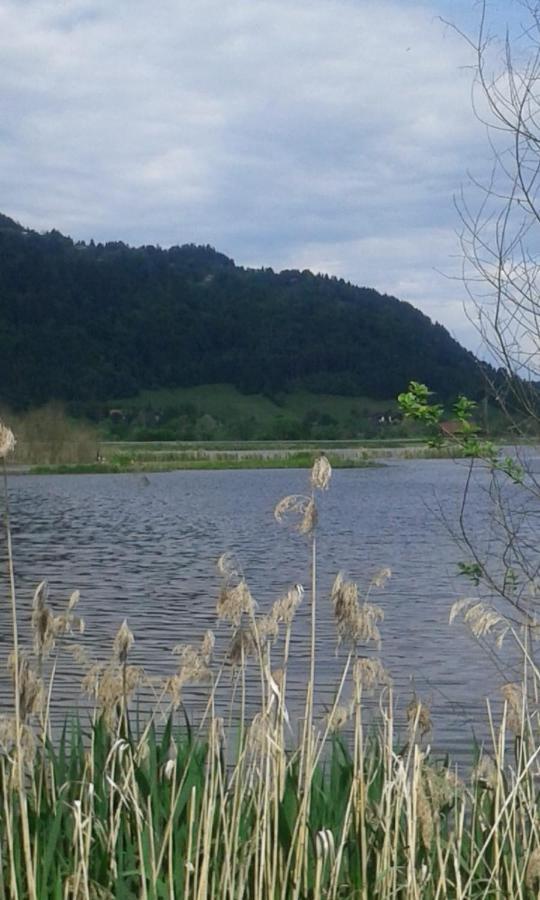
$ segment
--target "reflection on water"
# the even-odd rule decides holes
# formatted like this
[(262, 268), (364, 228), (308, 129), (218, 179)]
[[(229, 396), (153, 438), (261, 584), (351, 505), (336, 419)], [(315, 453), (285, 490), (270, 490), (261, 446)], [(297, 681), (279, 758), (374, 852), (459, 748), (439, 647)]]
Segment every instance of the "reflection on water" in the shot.
[[(12, 478), (10, 496), (19, 607), (22, 619), (29, 619), (33, 588), (43, 577), (49, 582), (51, 601), (60, 605), (76, 587), (81, 593), (80, 613), (88, 623), (83, 645), (102, 659), (124, 617), (135, 634), (134, 661), (157, 673), (173, 670), (170, 652), (175, 643), (199, 641), (206, 629), (216, 627), (214, 611), (219, 581), (214, 562), (225, 549), (235, 552), (262, 612), (295, 581), (309, 586), (309, 553), (306, 540), (276, 524), (272, 508), (283, 495), (304, 491), (309, 473), (298, 470), (264, 470), (256, 471), (188, 471), (150, 475), (40, 476)], [(436, 744), (459, 752), (470, 745), (471, 729), (485, 719), (483, 697), (502, 679), (493, 661), (478, 648), (461, 625), (448, 627), (449, 606), (469, 587), (456, 576), (456, 563), (462, 556), (443, 519), (456, 523), (466, 475), (466, 464), (449, 461), (403, 461), (376, 469), (336, 470), (329, 491), (320, 497), (317, 666), (317, 696), (320, 711), (331, 702), (345, 654), (336, 656), (335, 632), (328, 592), (335, 574), (342, 569), (363, 588), (381, 567), (391, 567), (393, 578), (374, 599), (384, 608), (381, 656), (393, 678), (398, 702), (405, 707), (414, 692), (431, 702)], [(309, 605), (305, 601), (298, 614), (291, 653), (290, 702), (299, 710), (308, 662)], [(73, 706), (77, 697), (74, 665), (66, 656), (57, 676), (61, 701)], [(487, 527), (487, 505), (482, 484), (476, 484), (471, 508), (479, 540)], [(6, 652), (10, 642), (7, 604), (0, 606), (0, 639)], [(227, 630), (223, 623), (217, 631), (224, 645)], [(1, 698), (6, 702), (4, 678)]]

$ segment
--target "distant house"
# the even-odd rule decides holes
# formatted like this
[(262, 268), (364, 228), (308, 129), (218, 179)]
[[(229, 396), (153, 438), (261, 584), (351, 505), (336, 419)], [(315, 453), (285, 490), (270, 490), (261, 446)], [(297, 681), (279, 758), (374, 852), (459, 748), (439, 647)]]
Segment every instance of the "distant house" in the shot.
[(124, 410), (115, 408), (109, 410), (109, 417), (114, 423), (125, 422), (126, 416)]

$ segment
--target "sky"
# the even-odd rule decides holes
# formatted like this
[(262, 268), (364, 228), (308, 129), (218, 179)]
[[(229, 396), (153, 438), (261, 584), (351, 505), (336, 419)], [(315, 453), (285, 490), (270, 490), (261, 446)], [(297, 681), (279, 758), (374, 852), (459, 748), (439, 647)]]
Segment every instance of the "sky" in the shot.
[[(410, 301), (472, 350), (479, 350), (479, 338), (464, 313), (465, 289), (460, 280), (459, 217), (453, 202), (472, 175), (479, 178), (491, 168), (485, 130), (471, 111), (472, 55), (466, 41), (441, 19), (448, 19), (467, 32), (474, 32), (480, 10), (473, 0), (155, 0), (0, 0), (0, 211), (39, 231), (56, 228), (77, 240), (122, 240), (131, 244), (209, 244), (245, 266), (308, 269), (331, 274)], [(494, 33), (520, 21), (516, 1), (490, 0), (488, 12)]]

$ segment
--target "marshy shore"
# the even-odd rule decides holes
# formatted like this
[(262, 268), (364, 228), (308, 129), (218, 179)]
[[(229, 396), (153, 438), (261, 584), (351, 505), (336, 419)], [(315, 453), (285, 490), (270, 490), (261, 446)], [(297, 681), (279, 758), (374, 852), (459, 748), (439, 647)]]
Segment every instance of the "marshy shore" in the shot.
[(198, 469), (216, 469), (311, 468), (318, 453), (324, 452), (334, 468), (363, 468), (382, 464), (386, 461), (409, 459), (441, 459), (459, 456), (459, 448), (451, 444), (435, 448), (424, 442), (322, 442), (247, 442), (229, 443), (133, 442), (104, 443), (99, 445), (94, 461), (53, 463), (36, 461), (33, 465), (12, 469), (14, 475), (19, 472), (42, 474), (151, 472)]

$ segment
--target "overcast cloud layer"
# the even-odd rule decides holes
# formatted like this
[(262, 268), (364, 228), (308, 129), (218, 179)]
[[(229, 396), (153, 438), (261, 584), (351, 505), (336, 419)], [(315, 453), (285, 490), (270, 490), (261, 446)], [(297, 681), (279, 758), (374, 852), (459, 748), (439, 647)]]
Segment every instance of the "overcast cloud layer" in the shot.
[(469, 169), (482, 173), (490, 164), (483, 130), (475, 120), (470, 107), (471, 58), (465, 43), (438, 19), (439, 14), (471, 27), (476, 14), (473, 2), (352, 0), (162, 0), (154, 5), (146, 0), (0, 0), (0, 210), (38, 231), (55, 227), (74, 238), (162, 244), (209, 243), (244, 265), (308, 269), (330, 273), (411, 301), (475, 350), (478, 342), (463, 313), (464, 288), (442, 274), (459, 274), (458, 219), (452, 202)]

